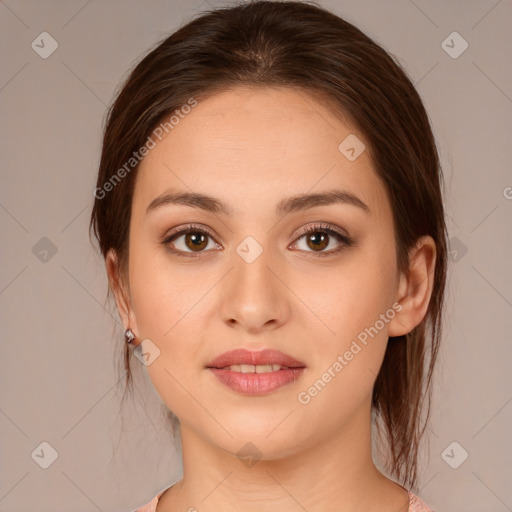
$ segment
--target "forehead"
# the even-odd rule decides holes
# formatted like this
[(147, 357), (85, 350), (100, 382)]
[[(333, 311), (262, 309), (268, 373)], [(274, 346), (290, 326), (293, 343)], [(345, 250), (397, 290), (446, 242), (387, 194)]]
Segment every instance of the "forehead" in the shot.
[(152, 149), (139, 165), (133, 210), (148, 206), (155, 197), (169, 189), (212, 195), (233, 206), (235, 213), (242, 213), (242, 208), (261, 210), (265, 203), (276, 204), (285, 196), (335, 188), (342, 188), (357, 195), (372, 208), (382, 207), (384, 189), (373, 169), (367, 151), (363, 151), (355, 160), (350, 160), (339, 148), (344, 140), (358, 140), (368, 146), (361, 134), (345, 119), (323, 102), (319, 102), (305, 91), (281, 87), (252, 88), (240, 86), (214, 95), (200, 102), (173, 127), (171, 131)]

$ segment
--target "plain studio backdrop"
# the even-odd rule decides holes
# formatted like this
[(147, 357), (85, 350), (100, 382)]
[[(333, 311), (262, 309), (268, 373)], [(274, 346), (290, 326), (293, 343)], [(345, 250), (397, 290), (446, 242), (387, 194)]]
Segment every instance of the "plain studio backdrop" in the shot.
[[(162, 413), (162, 405), (140, 364), (135, 373), (138, 389), (134, 404), (127, 401), (124, 426), (118, 413), (121, 389), (115, 370), (114, 349), (122, 333), (115, 312), (104, 305), (107, 285), (103, 262), (90, 243), (87, 232), (100, 153), (103, 122), (115, 91), (135, 61), (158, 41), (191, 19), (194, 13), (226, 4), (212, 0), (97, 1), (8, 0), (0, 2), (1, 44), (0, 108), (2, 118), (0, 212), (1, 240), (0, 305), (1, 335), (0, 440), (0, 510), (4, 512), (53, 512), (130, 511), (181, 477), (180, 448), (175, 449)], [(397, 57), (408, 72), (425, 102), (439, 146), (446, 183), (446, 207), (451, 253), (444, 336), (436, 376), (430, 440), (420, 459), (423, 467), (419, 495), (437, 511), (512, 511), (511, 448), (512, 391), (509, 366), (512, 358), (512, 150), (512, 67), (510, 63), (512, 4), (509, 0), (332, 0), (318, 2), (356, 25)]]

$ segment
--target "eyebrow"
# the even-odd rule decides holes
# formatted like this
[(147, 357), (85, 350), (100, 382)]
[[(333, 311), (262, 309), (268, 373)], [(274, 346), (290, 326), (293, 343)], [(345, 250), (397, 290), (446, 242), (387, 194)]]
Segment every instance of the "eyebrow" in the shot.
[[(276, 216), (282, 216), (297, 211), (304, 210), (320, 206), (335, 204), (345, 204), (359, 207), (367, 213), (371, 213), (370, 208), (359, 198), (350, 192), (341, 190), (331, 190), (321, 193), (316, 193), (298, 194), (282, 200), (277, 205), (275, 210)], [(221, 213), (227, 216), (233, 216), (234, 212), (232, 208), (225, 204), (217, 198), (199, 193), (185, 192), (167, 192), (152, 200), (152, 202), (147, 206), (146, 214), (163, 206), (173, 204), (179, 204), (201, 209), (205, 211), (217, 214)]]

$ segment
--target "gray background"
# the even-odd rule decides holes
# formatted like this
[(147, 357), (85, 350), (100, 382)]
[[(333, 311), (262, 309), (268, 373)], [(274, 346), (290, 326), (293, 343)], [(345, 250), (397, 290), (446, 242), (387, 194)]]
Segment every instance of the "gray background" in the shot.
[[(120, 81), (139, 56), (202, 9), (224, 5), (216, 1), (17, 1), (0, 1), (2, 67), (0, 81), (2, 187), (0, 191), (1, 262), (0, 285), (1, 355), (0, 435), (1, 449), (0, 512), (129, 511), (146, 502), (181, 476), (180, 459), (164, 426), (161, 403), (139, 364), (136, 403), (127, 402), (124, 425), (119, 414), (120, 390), (116, 368), (121, 352), (113, 353), (121, 334), (118, 317), (105, 303), (106, 281), (103, 262), (90, 244), (87, 233), (105, 112)], [(453, 261), (448, 283), (445, 331), (436, 380), (430, 442), (422, 456), (423, 470), (419, 494), (438, 512), (512, 511), (511, 448), (512, 392), (510, 375), (512, 300), (512, 200), (511, 143), (512, 109), (511, 36), (512, 4), (510, 0), (447, 1), (405, 0), (326, 0), (320, 3), (360, 27), (397, 57), (413, 79), (429, 111), (441, 153), (446, 179), (446, 202)], [(59, 43), (56, 51), (44, 60), (30, 45), (45, 30)], [(470, 45), (458, 58), (452, 58), (441, 45), (454, 30)], [(41, 469), (41, 449), (44, 440), (58, 452), (58, 458), (46, 469)], [(452, 53), (461, 49), (462, 40), (446, 40)], [(462, 464), (464, 450), (470, 455)]]

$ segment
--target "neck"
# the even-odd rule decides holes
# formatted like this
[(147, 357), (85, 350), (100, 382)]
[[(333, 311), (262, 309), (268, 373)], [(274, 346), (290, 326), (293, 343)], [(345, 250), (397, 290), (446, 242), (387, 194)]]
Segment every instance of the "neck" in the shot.
[(332, 437), (327, 437), (306, 448), (299, 447), (292, 453), (272, 459), (265, 456), (253, 463), (248, 459), (243, 461), (235, 455), (228, 453), (198, 435), (186, 425), (181, 425), (181, 433), (183, 460), (183, 479), (162, 497), (157, 511), (185, 510), (237, 512), (297, 511), (380, 512), (388, 509), (398, 512), (406, 512), (408, 500), (406, 491), (380, 473), (373, 463), (371, 452), (370, 410), (367, 408), (359, 413), (366, 418), (355, 418), (343, 431)]

